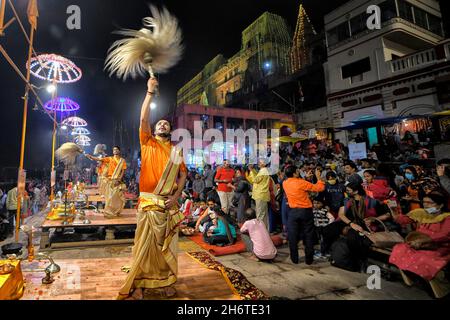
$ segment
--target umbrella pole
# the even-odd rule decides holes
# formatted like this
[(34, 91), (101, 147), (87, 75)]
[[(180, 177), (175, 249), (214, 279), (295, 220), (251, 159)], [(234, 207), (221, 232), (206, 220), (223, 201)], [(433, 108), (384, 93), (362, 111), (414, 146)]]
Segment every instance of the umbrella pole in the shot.
[[(34, 28), (35, 27), (31, 26), (30, 42), (29, 49), (27, 65), (27, 73), (26, 77), (27, 83), (25, 91), (24, 101), (23, 116), (22, 130), (21, 147), (20, 160), (19, 169), (19, 173), (22, 172), (24, 165), (24, 150), (26, 138), (27, 115), (28, 103), (28, 97), (30, 86), (29, 87), (31, 69), (30, 67), (33, 50), (34, 32)], [(16, 220), (15, 237), (15, 241), (18, 242), (19, 240), (20, 216), (21, 216), (21, 204), (23, 196), (20, 191), (18, 184), (17, 203)]]
[[(51, 177), (53, 177), (54, 170), (55, 164), (55, 155), (56, 135), (57, 124), (56, 119), (56, 111), (55, 109), (53, 128), (52, 146), (52, 150), (51, 169)], [(54, 199), (54, 192), (56, 181), (56, 174), (54, 175), (55, 181), (51, 181), (51, 191), (50, 200), (53, 201)]]

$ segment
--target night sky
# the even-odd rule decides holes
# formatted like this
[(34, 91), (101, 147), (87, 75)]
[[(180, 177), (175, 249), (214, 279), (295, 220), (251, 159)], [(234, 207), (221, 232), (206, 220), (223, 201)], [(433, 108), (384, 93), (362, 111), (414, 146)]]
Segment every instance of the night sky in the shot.
[[(146, 80), (128, 80), (125, 84), (120, 80), (108, 77), (103, 70), (105, 56), (109, 47), (118, 37), (110, 33), (119, 28), (141, 28), (141, 18), (149, 15), (148, 1), (133, 0), (39, 0), (39, 8), (40, 14), (35, 44), (35, 48), (38, 53), (54, 53), (62, 55), (74, 61), (83, 71), (83, 78), (78, 83), (59, 86), (59, 96), (67, 96), (80, 103), (81, 109), (77, 114), (89, 122), (89, 129), (93, 132), (93, 145), (104, 142), (111, 151), (114, 119), (122, 119), (127, 122), (133, 120), (137, 122), (142, 101), (146, 91)], [(220, 52), (228, 58), (235, 54), (240, 48), (242, 31), (265, 11), (271, 12), (283, 16), (293, 31), (295, 27), (300, 1), (294, 0), (263, 0), (191, 1), (167, 0), (151, 2), (158, 5), (163, 3), (179, 20), (184, 36), (185, 52), (183, 60), (167, 74), (160, 76), (160, 86), (161, 98), (157, 112), (153, 112), (153, 117), (161, 117), (175, 106), (177, 90), (201, 70), (203, 66)], [(24, 84), (4, 59), (0, 56), (0, 74), (1, 78), (0, 97), (1, 118), (0, 133), (0, 168), (18, 166), (23, 103), (21, 97), (24, 92)], [(25, 169), (49, 167), (51, 154), (51, 139), (52, 121), (42, 112), (31, 110), (35, 100), (31, 99), (30, 103), (25, 160)], [(0, 42), (19, 66), (24, 74), (28, 48), (18, 24), (14, 23), (6, 32), (6, 37), (0, 37)], [(320, 31), (323, 27), (323, 15), (347, 0), (302, 0), (304, 5), (316, 29)], [(82, 13), (82, 30), (71, 30), (66, 29), (67, 7), (74, 4), (80, 6)], [(28, 0), (13, 0), (28, 32), (30, 27), (25, 16)], [(40, 94), (42, 100), (47, 101), (51, 96), (43, 89)], [(38, 86), (46, 84), (34, 78), (32, 82)], [(7, 10), (7, 21), (13, 14)]]

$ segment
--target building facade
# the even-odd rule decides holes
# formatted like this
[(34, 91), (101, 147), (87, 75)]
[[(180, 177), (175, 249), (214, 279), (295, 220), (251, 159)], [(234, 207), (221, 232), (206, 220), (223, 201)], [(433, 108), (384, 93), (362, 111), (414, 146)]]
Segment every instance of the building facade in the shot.
[[(325, 16), (325, 27), (327, 42), (328, 61), (324, 65), (326, 78), (328, 114), (334, 128), (350, 126), (353, 121), (401, 116), (430, 114), (448, 108), (448, 104), (441, 98), (440, 87), (445, 87), (448, 82), (447, 76), (450, 72), (450, 41), (445, 41), (439, 4), (436, 0), (352, 0)], [(381, 29), (369, 30), (366, 23), (369, 16), (366, 12), (368, 5), (377, 4), (381, 10)], [(336, 137), (343, 141), (347, 141), (347, 131), (336, 132)]]
[(177, 105), (190, 104), (200, 104), (208, 106), (224, 106), (229, 102), (231, 95), (239, 90), (250, 91), (255, 90), (255, 82), (269, 75), (285, 75), (289, 73), (289, 52), (291, 45), (291, 34), (285, 21), (282, 17), (265, 11), (261, 16), (242, 32), (241, 50), (227, 60), (223, 55), (219, 54), (205, 66), (203, 70), (181, 88), (177, 95)]
[[(227, 151), (234, 148), (235, 152), (230, 160), (235, 161), (237, 155), (236, 140), (231, 143), (226, 143), (227, 139), (227, 129), (237, 130), (241, 129), (245, 132), (250, 129), (255, 129), (259, 138), (259, 129), (269, 129), (267, 133), (270, 138), (270, 129), (280, 129), (280, 135), (289, 135), (295, 131), (295, 126), (292, 115), (279, 113), (247, 110), (243, 109), (219, 107), (214, 107), (202, 105), (180, 105), (175, 111), (170, 120), (173, 124), (175, 130), (179, 128), (188, 130), (191, 137), (191, 148), (190, 153), (187, 158), (188, 165), (201, 167), (205, 164), (201, 160), (204, 155), (209, 158), (210, 163), (220, 163), (227, 155)], [(223, 143), (214, 141), (212, 150), (215, 152), (205, 155), (205, 151), (212, 141), (200, 141), (201, 149), (194, 149), (196, 137), (195, 127), (196, 123), (200, 123), (202, 138), (207, 129), (217, 129), (222, 133)], [(251, 145), (247, 145), (244, 154), (249, 154), (257, 146)]]

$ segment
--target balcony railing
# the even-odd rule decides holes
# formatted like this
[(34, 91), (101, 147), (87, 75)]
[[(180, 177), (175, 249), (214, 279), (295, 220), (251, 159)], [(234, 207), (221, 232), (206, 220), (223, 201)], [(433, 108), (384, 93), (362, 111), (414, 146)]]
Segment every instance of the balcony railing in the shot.
[(436, 53), (434, 48), (428, 50), (419, 52), (405, 57), (390, 61), (390, 68), (393, 73), (404, 71), (408, 69), (414, 69), (418, 67), (422, 67), (426, 65), (431, 64), (437, 61)]

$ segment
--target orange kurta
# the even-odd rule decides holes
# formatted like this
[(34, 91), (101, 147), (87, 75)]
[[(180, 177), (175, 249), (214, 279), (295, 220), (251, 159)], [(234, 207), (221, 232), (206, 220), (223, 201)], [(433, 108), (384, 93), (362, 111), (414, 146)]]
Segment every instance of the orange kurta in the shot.
[(104, 169), (105, 171), (107, 167), (107, 163), (102, 162), (98, 165), (97, 170), (98, 175), (102, 175), (104, 171)]
[[(108, 165), (107, 169), (108, 167), (107, 177), (110, 178), (111, 178), (115, 171), (118, 164), (120, 160), (113, 157), (106, 157), (101, 160), (104, 166), (106, 164)], [(126, 162), (124, 160), (122, 170), (126, 170), (127, 168)]]
[[(140, 130), (141, 154), (141, 163), (140, 186), (140, 192), (153, 193), (158, 183), (162, 176), (169, 159), (172, 145), (170, 141), (164, 142), (157, 140), (151, 133), (147, 133)], [(179, 168), (183, 172), (187, 172), (187, 171), (184, 161)]]

